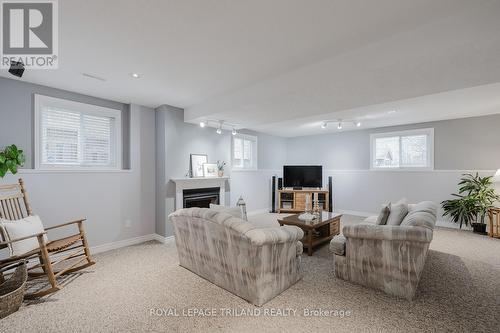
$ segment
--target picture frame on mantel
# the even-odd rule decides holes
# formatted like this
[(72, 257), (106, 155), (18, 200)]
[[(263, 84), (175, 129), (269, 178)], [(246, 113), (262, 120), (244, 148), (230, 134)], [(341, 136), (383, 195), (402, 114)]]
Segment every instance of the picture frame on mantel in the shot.
[(203, 169), (204, 177), (211, 178), (218, 177), (218, 169), (217, 164), (210, 163), (206, 163), (204, 164), (203, 165)]
[(204, 170), (203, 165), (207, 163), (208, 163), (208, 155), (206, 154), (190, 154), (190, 172), (191, 178), (199, 178), (204, 177)]

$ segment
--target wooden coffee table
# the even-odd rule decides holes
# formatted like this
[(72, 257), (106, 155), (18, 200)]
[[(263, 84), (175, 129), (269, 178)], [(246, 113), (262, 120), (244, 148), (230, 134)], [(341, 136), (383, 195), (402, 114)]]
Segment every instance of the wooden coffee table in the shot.
[(309, 222), (304, 221), (298, 218), (299, 214), (292, 215), (278, 219), (280, 226), (287, 225), (291, 225), (299, 227), (304, 231), (305, 235), (301, 242), (307, 250), (308, 256), (312, 255), (315, 247), (331, 240), (336, 235), (340, 233), (340, 223), (342, 214), (325, 211), (323, 211), (318, 219), (313, 220)]

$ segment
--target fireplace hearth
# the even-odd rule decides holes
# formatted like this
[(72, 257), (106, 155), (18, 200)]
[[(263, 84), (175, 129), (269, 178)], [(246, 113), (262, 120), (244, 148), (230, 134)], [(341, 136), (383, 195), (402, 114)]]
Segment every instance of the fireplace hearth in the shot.
[(219, 204), (220, 200), (220, 187), (209, 187), (211, 188), (206, 188), (184, 189), (183, 192), (183, 208), (197, 207), (204, 208), (209, 208), (209, 204)]

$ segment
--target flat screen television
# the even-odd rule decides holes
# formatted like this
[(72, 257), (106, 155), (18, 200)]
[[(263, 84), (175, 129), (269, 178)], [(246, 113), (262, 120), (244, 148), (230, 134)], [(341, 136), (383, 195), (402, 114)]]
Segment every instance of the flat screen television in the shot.
[(322, 166), (283, 166), (283, 187), (314, 187), (322, 188)]

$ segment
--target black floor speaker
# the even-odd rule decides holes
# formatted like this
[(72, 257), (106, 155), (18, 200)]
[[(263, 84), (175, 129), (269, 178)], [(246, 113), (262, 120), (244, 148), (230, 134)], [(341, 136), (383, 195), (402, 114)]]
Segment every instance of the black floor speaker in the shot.
[(329, 176), (328, 178), (328, 182), (329, 200), (328, 206), (329, 204), (329, 211), (332, 212), (333, 210), (333, 199), (332, 201), (333, 195), (333, 181), (331, 176)]
[(278, 190), (282, 190), (283, 188), (283, 182), (282, 178), (278, 178)]
[(271, 192), (271, 213), (275, 213), (276, 211), (276, 176), (272, 176), (272, 180), (271, 185), (272, 187)]

